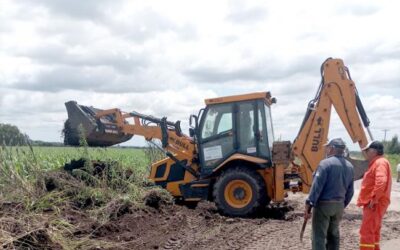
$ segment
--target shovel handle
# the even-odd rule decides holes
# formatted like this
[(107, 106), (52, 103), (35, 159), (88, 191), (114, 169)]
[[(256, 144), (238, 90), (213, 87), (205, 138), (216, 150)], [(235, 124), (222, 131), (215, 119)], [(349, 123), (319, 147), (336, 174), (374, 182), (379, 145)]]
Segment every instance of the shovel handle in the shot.
[[(308, 219), (306, 216), (304, 219), (304, 222), (303, 222), (300, 234), (300, 239), (301, 243), (303, 241), (303, 237), (305, 229), (307, 224)], [(310, 213), (312, 208), (313, 207), (309, 206), (307, 208), (307, 212)]]

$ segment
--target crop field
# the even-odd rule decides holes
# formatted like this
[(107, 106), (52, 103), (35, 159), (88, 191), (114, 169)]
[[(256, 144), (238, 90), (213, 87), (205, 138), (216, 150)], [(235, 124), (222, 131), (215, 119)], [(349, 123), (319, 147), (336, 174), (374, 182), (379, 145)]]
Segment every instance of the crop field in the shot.
[[(283, 207), (268, 206), (263, 213), (253, 218), (229, 218), (219, 214), (214, 204), (209, 202), (201, 202), (195, 210), (174, 204), (172, 197), (165, 191), (152, 185), (147, 179), (149, 163), (163, 156), (151, 149), (67, 147), (0, 147), (0, 248), (7, 249), (310, 249), (310, 224), (307, 228), (303, 243), (299, 242), (298, 236), (302, 221), (302, 212), (305, 194), (290, 194)], [(341, 228), (343, 237), (341, 242), (343, 249), (356, 249), (358, 244), (358, 228), (362, 219), (359, 209), (353, 203), (346, 209)], [(389, 210), (382, 227), (382, 240), (390, 240), (397, 237), (400, 212)], [(398, 155), (388, 156), (394, 166), (399, 159)]]
[(117, 161), (125, 166), (135, 166), (140, 169), (140, 171), (144, 170), (148, 164), (148, 160), (146, 158), (144, 149), (132, 148), (121, 148), (117, 147), (103, 148), (65, 147), (33, 147), (24, 146), (20, 147), (3, 147), (1, 153), (2, 160), (9, 161), (18, 166), (23, 165), (23, 163), (37, 164), (41, 169), (48, 170), (56, 169), (74, 159), (78, 159), (84, 157), (89, 157), (94, 160), (107, 161)]
[[(146, 156), (145, 149), (137, 148), (112, 147), (106, 148), (95, 148), (73, 147), (33, 147), (23, 146), (21, 147), (3, 147), (0, 153), (0, 159), (4, 162), (8, 162), (16, 168), (22, 171), (26, 164), (31, 165), (35, 165), (43, 170), (51, 170), (59, 168), (72, 160), (82, 158), (88, 157), (91, 159), (101, 161), (115, 161), (126, 167), (130, 167), (134, 166), (136, 171), (143, 173), (147, 171), (151, 160)], [(392, 166), (392, 174), (396, 172), (396, 166), (400, 161), (400, 155), (396, 154), (386, 155)], [(356, 157), (361, 158), (360, 153)], [(24, 174), (29, 175), (29, 171)]]

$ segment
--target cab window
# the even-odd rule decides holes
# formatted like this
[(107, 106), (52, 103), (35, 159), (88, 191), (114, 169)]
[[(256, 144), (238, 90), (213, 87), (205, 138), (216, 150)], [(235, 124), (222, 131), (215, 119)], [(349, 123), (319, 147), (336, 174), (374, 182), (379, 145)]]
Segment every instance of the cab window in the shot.
[(239, 150), (247, 154), (256, 154), (256, 146), (255, 129), (254, 107), (253, 102), (244, 102), (239, 104), (238, 121), (238, 131), (239, 131), (238, 135), (239, 145), (240, 145)]
[(232, 131), (233, 126), (232, 119), (232, 106), (229, 104), (223, 104), (221, 105), (210, 106), (208, 110), (205, 118), (201, 135), (203, 140), (217, 135)]

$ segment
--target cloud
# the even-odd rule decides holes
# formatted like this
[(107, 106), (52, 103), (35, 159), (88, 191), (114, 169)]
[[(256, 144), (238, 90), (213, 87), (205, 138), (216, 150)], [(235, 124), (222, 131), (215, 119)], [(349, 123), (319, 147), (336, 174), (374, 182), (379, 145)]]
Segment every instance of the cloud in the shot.
[(245, 1), (241, 1), (233, 0), (234, 1), (229, 1), (229, 4), (230, 10), (226, 18), (228, 20), (236, 24), (242, 24), (244, 25), (253, 24), (261, 21), (267, 17), (267, 9), (263, 6), (246, 6), (246, 2)]
[[(65, 90), (78, 90), (111, 93), (120, 93), (133, 92), (140, 93), (160, 90), (160, 85), (161, 83), (157, 78), (151, 79), (150, 75), (154, 75), (154, 71), (151, 69), (140, 69), (132, 74), (117, 74), (114, 69), (107, 66), (90, 67), (80, 66), (57, 66), (52, 68), (44, 70), (30, 79), (22, 79), (13, 83), (14, 88), (26, 90), (46, 92), (59, 92)], [(171, 87), (175, 89), (185, 84), (182, 84), (171, 82), (163, 82), (165, 88)], [(158, 70), (159, 75), (165, 74), (165, 79), (167, 79), (169, 73)]]
[(358, 4), (350, 3), (344, 4), (338, 7), (337, 10), (338, 13), (343, 15), (343, 14), (355, 16), (367, 16), (376, 14), (380, 9), (380, 7), (376, 5), (370, 4), (363, 4), (363, 2), (359, 2)]
[[(21, 20), (15, 11), (7, 12), (7, 19), (12, 29), (6, 30), (4, 37), (10, 38), (0, 45), (3, 55), (0, 52), (0, 64), (4, 70), (0, 78), (3, 85), (25, 90), (55, 92), (66, 90), (80, 90), (121, 93), (126, 92), (143, 92), (157, 90), (162, 84), (164, 88), (178, 89), (186, 85), (184, 77), (174, 67), (180, 67), (181, 61), (172, 62), (174, 52), (165, 49), (177, 39), (184, 41), (189, 40), (196, 36), (195, 28), (189, 23), (176, 24), (167, 17), (148, 7), (143, 7), (131, 12), (122, 10), (123, 15), (109, 15), (107, 6), (111, 1), (90, 1), (86, 3), (83, 9), (89, 12), (88, 17), (98, 16), (96, 22), (88, 21), (81, 16), (81, 12), (72, 7), (65, 10), (64, 15), (59, 16), (58, 12), (63, 10), (64, 5), (68, 5), (68, 1), (43, 1), (35, 5), (30, 2), (21, 2), (27, 5), (18, 5), (18, 9), (24, 9), (33, 8), (27, 15), (33, 15), (33, 21)], [(168, 38), (164, 44), (153, 44), (150, 40), (155, 40), (158, 36), (160, 40)], [(123, 1), (120, 6), (129, 6), (129, 1)], [(19, 32), (22, 28), (29, 32)], [(28, 66), (24, 71), (21, 66)], [(40, 8), (48, 10), (44, 12)], [(12, 64), (8, 66), (10, 59)]]
[(150, 8), (145, 8), (132, 13), (128, 13), (120, 19), (111, 18), (105, 22), (105, 26), (109, 29), (111, 34), (137, 43), (143, 43), (149, 40), (154, 39), (163, 35), (171, 33), (181, 35), (180, 38), (186, 38), (191, 39), (192, 35), (194, 38), (196, 33), (194, 27), (188, 24), (182, 25), (178, 25), (168, 18)]
[[(270, 81), (289, 77), (299, 73), (306, 74), (315, 72), (316, 66), (320, 64), (321, 60), (318, 56), (309, 56), (304, 56), (296, 58), (289, 62), (280, 61), (276, 58), (271, 58), (266, 56), (262, 58), (245, 58), (236, 65), (229, 66), (229, 63), (220, 63), (212, 65), (208, 62), (205, 62), (198, 65), (194, 65), (188, 68), (184, 73), (193, 80), (197, 82), (218, 83), (222, 83), (230, 81)], [(244, 57), (245, 55), (240, 56)]]
[(68, 0), (22, 0), (25, 4), (33, 6), (39, 6), (43, 7), (52, 13), (59, 16), (63, 16), (71, 18), (88, 19), (95, 20), (104, 17), (104, 14), (107, 9), (119, 4), (122, 1), (98, 0), (89, 0), (81, 1), (78, 3), (72, 3)]
[(144, 52), (140, 52), (125, 50), (120, 49), (122, 48), (110, 48), (110, 50), (105, 50), (97, 45), (94, 45), (91, 49), (87, 46), (68, 46), (64, 44), (55, 44), (47, 43), (49, 44), (44, 44), (26, 51), (20, 52), (16, 54), (17, 56), (30, 58), (41, 64), (83, 67), (88, 66), (92, 67), (101, 66), (109, 66), (123, 74), (127, 74), (132, 73), (140, 69), (148, 66), (149, 60)]
[[(172, 120), (180, 119), (187, 122), (189, 113), (196, 113), (203, 104), (204, 98), (262, 91), (270, 91), (279, 101), (273, 108), (276, 136), (291, 140), (296, 136), (309, 100), (314, 97), (320, 81), (319, 68), (327, 56), (342, 57), (350, 70), (372, 123), (371, 127), (378, 135), (386, 125), (394, 133), (399, 130), (393, 125), (399, 120), (397, 103), (400, 93), (399, 77), (400, 63), (400, 38), (391, 25), (399, 22), (398, 5), (396, 1), (338, 1), (327, 3), (319, 1), (293, 2), (289, 9), (286, 2), (278, 1), (269, 2), (229, 1), (131, 1), (91, 0), (73, 4), (68, 0), (18, 1), (2, 0), (0, 11), (0, 120), (16, 124), (38, 139), (49, 140), (59, 139), (58, 134), (66, 115), (63, 103), (72, 99), (84, 104), (106, 108), (117, 107), (127, 110), (134, 110), (157, 116), (167, 116)], [(338, 120), (333, 115), (331, 133), (346, 134)]]

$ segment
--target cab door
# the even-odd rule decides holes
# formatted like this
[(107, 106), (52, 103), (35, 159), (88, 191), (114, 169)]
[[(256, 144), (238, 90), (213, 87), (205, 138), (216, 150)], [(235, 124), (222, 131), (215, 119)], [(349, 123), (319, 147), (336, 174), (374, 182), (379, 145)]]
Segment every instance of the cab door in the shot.
[(233, 103), (225, 103), (223, 104), (217, 104), (208, 106), (202, 116), (200, 124), (199, 138), (200, 160), (202, 168), (201, 172), (205, 175), (212, 172), (213, 168), (234, 153), (234, 128)]
[(255, 114), (254, 109), (255, 111), (255, 101), (248, 101), (246, 102), (241, 102), (237, 103), (238, 107), (237, 118), (237, 123), (238, 151), (239, 153), (256, 156), (257, 152), (257, 139), (256, 135), (257, 127)]
[(237, 135), (238, 153), (262, 158), (269, 159), (271, 155), (270, 149), (273, 141), (272, 128), (268, 126), (270, 123), (269, 107), (265, 105), (262, 100), (251, 100), (253, 101), (238, 102), (237, 123)]

